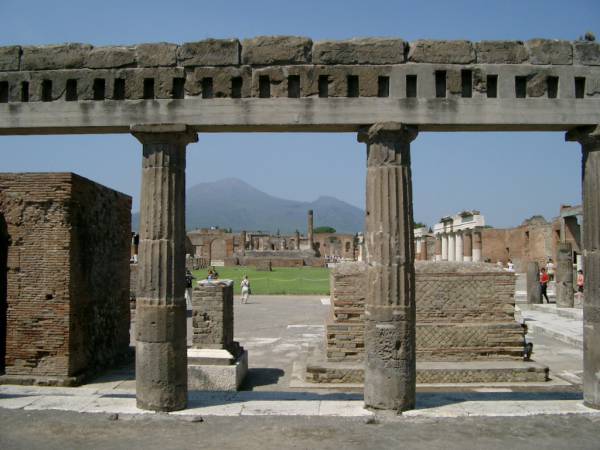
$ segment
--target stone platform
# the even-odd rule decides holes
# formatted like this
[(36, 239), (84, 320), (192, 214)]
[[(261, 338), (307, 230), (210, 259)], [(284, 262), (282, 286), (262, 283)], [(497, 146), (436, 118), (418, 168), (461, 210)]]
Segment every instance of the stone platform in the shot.
[(188, 388), (192, 390), (215, 391), (237, 391), (246, 376), (248, 369), (248, 352), (242, 348), (237, 358), (228, 351), (223, 349), (188, 349)]
[[(417, 361), (417, 384), (477, 383), (515, 383), (528, 382), (535, 383), (549, 381), (549, 368), (536, 362), (512, 360), (498, 361), (484, 360), (480, 361)], [(338, 362), (328, 361), (321, 350), (313, 348), (307, 359), (304, 377), (306, 382), (318, 384), (320, 383), (339, 384), (341, 388), (349, 385), (362, 386), (364, 379), (364, 362)]]

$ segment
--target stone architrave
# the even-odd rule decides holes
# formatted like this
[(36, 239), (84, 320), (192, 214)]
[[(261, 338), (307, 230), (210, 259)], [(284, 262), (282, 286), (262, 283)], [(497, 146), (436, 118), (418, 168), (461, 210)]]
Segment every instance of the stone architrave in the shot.
[(473, 260), (472, 255), (472, 232), (468, 231), (464, 233), (463, 238), (464, 236), (463, 243), (463, 261), (466, 262), (470, 262)]
[(541, 289), (539, 281), (539, 266), (538, 262), (534, 261), (530, 261), (527, 266), (526, 280), (527, 292), (527, 303), (532, 304), (537, 304), (542, 303), (541, 296)]
[(584, 404), (593, 408), (600, 409), (600, 353), (600, 125), (593, 127), (578, 128), (567, 133), (566, 140), (580, 142), (582, 149), (582, 186), (583, 208), (583, 261), (585, 280), (585, 288), (583, 310), (583, 388)]
[(475, 262), (480, 262), (482, 257), (482, 236), (480, 231), (473, 231), (473, 235), (472, 256), (472, 261)]
[(136, 305), (136, 395), (138, 408), (157, 411), (171, 411), (184, 409), (187, 404), (187, 364), (185, 282), (185, 182), (186, 144), (197, 141), (197, 135), (184, 125), (132, 125), (131, 132), (143, 145), (143, 164), (140, 218), (140, 234), (138, 280), (138, 295)]
[(435, 238), (435, 253), (434, 260), (437, 261), (441, 261), (442, 259), (442, 239), (441, 235), (437, 235)]
[(572, 256), (573, 252), (571, 243), (559, 243), (557, 251), (556, 280), (556, 303), (557, 307), (568, 308), (572, 308), (574, 304), (573, 277), (573, 260)]
[(365, 406), (369, 408), (400, 411), (415, 408), (416, 376), (415, 353), (415, 273), (414, 269), (412, 189), (410, 157), (410, 142), (418, 135), (415, 128), (395, 123), (378, 123), (359, 133), (359, 141), (367, 143), (367, 158), (366, 245), (368, 288), (365, 309), (365, 386), (364, 390)]

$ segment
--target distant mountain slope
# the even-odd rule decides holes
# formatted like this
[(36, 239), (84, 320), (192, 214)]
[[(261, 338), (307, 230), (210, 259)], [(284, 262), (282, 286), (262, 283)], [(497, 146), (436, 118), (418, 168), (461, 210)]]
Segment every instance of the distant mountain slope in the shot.
[[(197, 184), (186, 191), (186, 228), (189, 230), (214, 226), (222, 228), (231, 228), (235, 231), (246, 230), (259, 230), (270, 232), (292, 233), (297, 229), (302, 233), (306, 233), (307, 210), (314, 209), (314, 226), (332, 226), (339, 232), (353, 233), (364, 230), (364, 211), (358, 208), (333, 197), (323, 196), (312, 202), (303, 202), (281, 199), (265, 193), (238, 179), (231, 178), (214, 182)], [(132, 217), (134, 229), (139, 229), (139, 212)]]

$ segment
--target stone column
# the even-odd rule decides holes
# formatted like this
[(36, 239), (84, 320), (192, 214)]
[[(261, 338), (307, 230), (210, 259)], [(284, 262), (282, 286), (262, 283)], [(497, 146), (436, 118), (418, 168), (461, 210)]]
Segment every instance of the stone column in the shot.
[(463, 236), (462, 232), (457, 232), (455, 238), (456, 242), (456, 246), (455, 257), (456, 261), (461, 262), (463, 261)]
[(539, 281), (539, 267), (538, 263), (534, 261), (530, 261), (527, 266), (526, 280), (527, 294), (527, 303), (532, 304), (537, 304), (542, 303), (541, 296), (541, 289)]
[(590, 407), (600, 409), (600, 239), (600, 125), (595, 127), (587, 127), (573, 130), (566, 134), (566, 141), (578, 141), (582, 147), (582, 176), (583, 222), (582, 233), (583, 249), (583, 261), (585, 280), (583, 314), (583, 365), (584, 369), (583, 386), (584, 404)]
[(423, 237), (422, 239), (421, 237), (421, 243), (420, 260), (424, 261), (428, 261), (427, 237)]
[(246, 242), (247, 234), (245, 230), (242, 230), (240, 234), (240, 241), (241, 253), (243, 254), (246, 248)]
[(312, 250), (314, 249), (313, 225), (313, 210), (308, 210), (307, 221), (307, 236), (309, 244), (309, 249)]
[(368, 286), (365, 310), (365, 373), (364, 391), (365, 406), (369, 408), (402, 411), (414, 408), (416, 385), (415, 340), (415, 274), (414, 270), (412, 188), (410, 160), (410, 143), (417, 135), (417, 129), (400, 124), (388, 123), (374, 125), (359, 133), (359, 141), (367, 143), (367, 162), (366, 231), (365, 235), (366, 247)]
[(441, 235), (441, 258), (444, 262), (448, 260), (448, 237), (445, 233)]
[(463, 251), (463, 261), (467, 262), (471, 262), (473, 260), (472, 255), (472, 233), (473, 232), (469, 231), (464, 234)]
[(452, 261), (452, 262), (456, 261), (456, 250), (455, 235), (454, 233), (450, 233), (449, 235), (448, 233), (448, 261)]
[(473, 262), (480, 262), (482, 259), (482, 236), (480, 231), (475, 231), (474, 230), (473, 235), (472, 258)]
[(415, 238), (415, 259), (417, 260), (421, 260), (422, 240), (421, 238)]
[(557, 249), (556, 280), (556, 303), (557, 307), (568, 308), (572, 308), (574, 305), (573, 274), (572, 243), (559, 243)]
[(185, 282), (185, 179), (186, 145), (197, 140), (197, 135), (187, 129), (186, 125), (135, 125), (130, 128), (134, 136), (143, 144), (142, 185), (140, 216), (140, 234), (137, 302), (136, 307), (136, 395), (138, 408), (157, 411), (171, 411), (183, 409), (187, 406), (187, 364)]
[(434, 260), (437, 261), (441, 261), (442, 259), (442, 239), (441, 235), (436, 235), (435, 238), (435, 253)]
[(295, 234), (296, 250), (300, 250), (300, 235), (299, 231), (296, 231)]

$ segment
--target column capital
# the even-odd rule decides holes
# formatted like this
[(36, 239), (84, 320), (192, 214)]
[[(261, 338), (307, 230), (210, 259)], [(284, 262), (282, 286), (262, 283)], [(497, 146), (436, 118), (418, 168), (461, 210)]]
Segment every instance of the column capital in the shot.
[(418, 135), (418, 131), (417, 127), (395, 122), (382, 122), (361, 128), (358, 132), (357, 138), (359, 142), (370, 144), (374, 143), (391, 142), (401, 142), (409, 145)]
[(198, 137), (196, 132), (191, 129), (188, 125), (184, 124), (134, 124), (130, 126), (131, 134), (143, 144), (171, 144), (186, 145), (190, 143), (198, 142)]
[(600, 125), (595, 126), (591, 126), (579, 127), (573, 129), (569, 131), (565, 134), (565, 140), (573, 142), (574, 141), (578, 142), (587, 148), (584, 150), (600, 150)]

